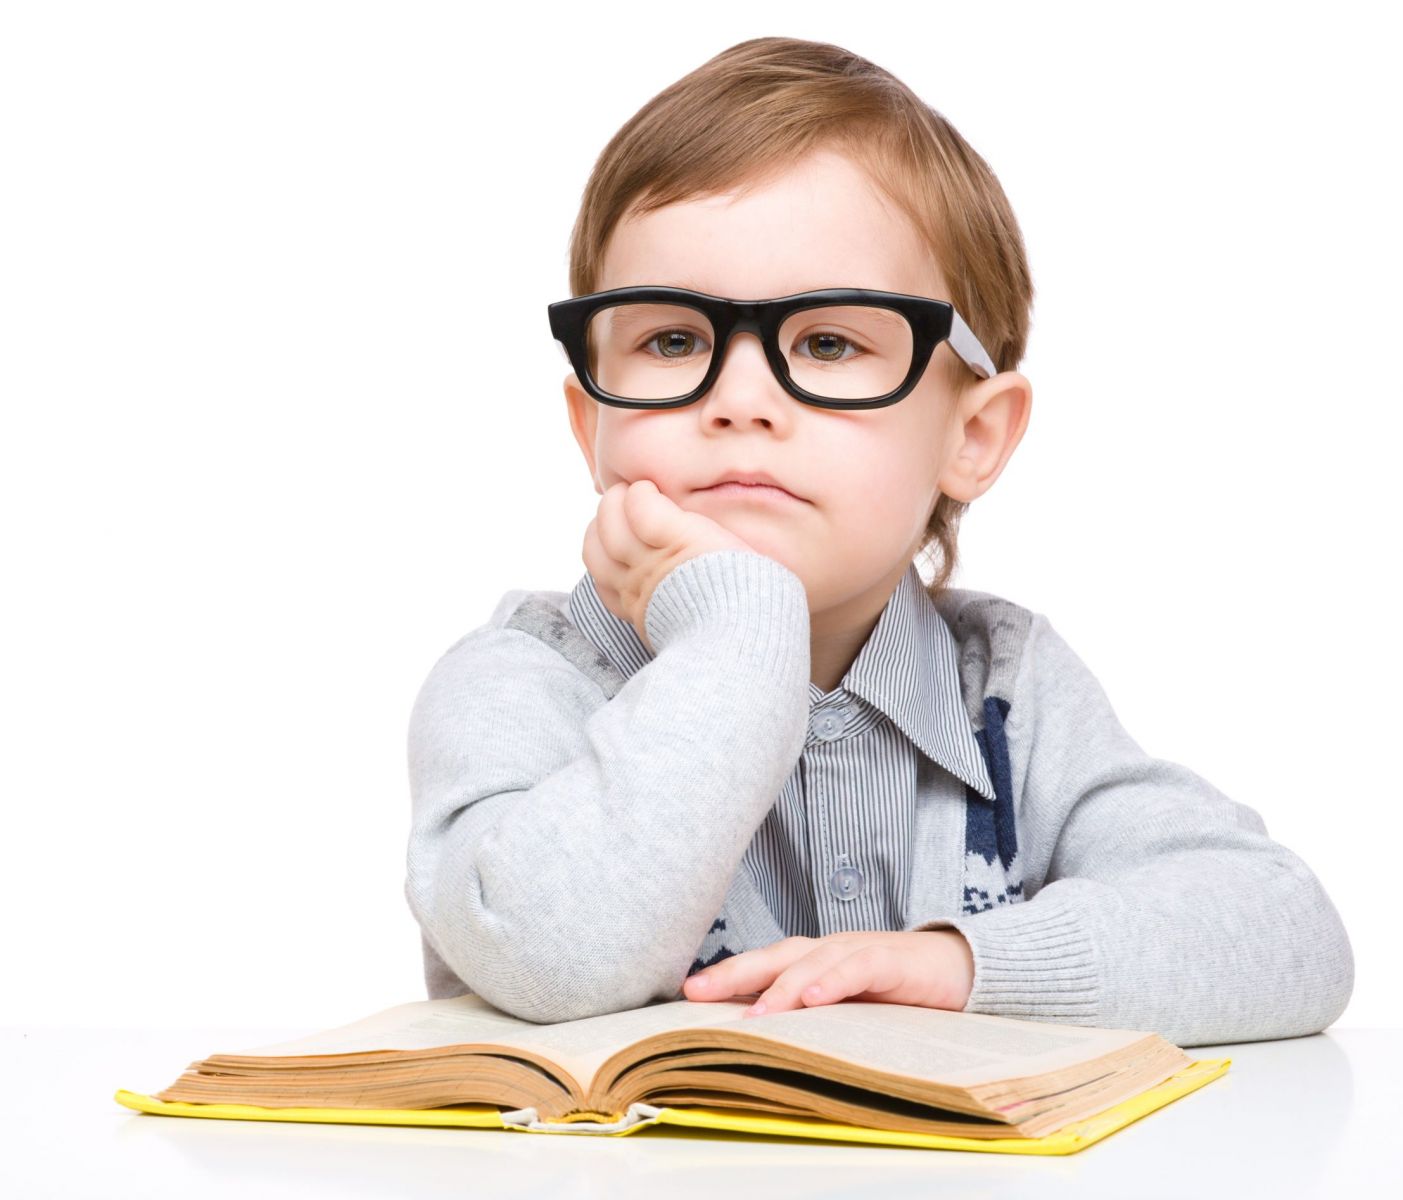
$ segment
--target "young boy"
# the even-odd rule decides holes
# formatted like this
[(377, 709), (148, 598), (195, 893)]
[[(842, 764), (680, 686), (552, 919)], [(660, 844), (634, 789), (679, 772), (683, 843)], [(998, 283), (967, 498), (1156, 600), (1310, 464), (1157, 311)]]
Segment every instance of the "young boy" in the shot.
[[(1157, 1032), (1181, 1045), (1295, 1036), (1323, 1029), (1344, 1010), (1354, 981), (1351, 947), (1336, 910), (1303, 860), (1268, 837), (1261, 818), (1183, 766), (1147, 756), (1119, 724), (1099, 683), (1044, 617), (997, 596), (949, 587), (959, 513), (994, 484), (1028, 425), (1032, 386), (1014, 369), (1025, 347), (1032, 288), (1018, 227), (995, 176), (952, 127), (887, 73), (834, 45), (764, 37), (732, 47), (651, 100), (605, 147), (588, 184), (571, 246), (571, 299), (551, 306), (551, 325), (574, 369), (564, 383), (571, 426), (602, 499), (583, 539), (585, 574), (570, 593), (507, 591), (487, 624), (455, 643), (432, 668), (410, 716), (409, 761), (414, 810), (405, 894), (421, 927), (430, 997), (473, 991), (516, 1016), (549, 1023), (680, 998), (699, 1001), (759, 994), (754, 1013), (862, 999)], [(927, 587), (912, 559), (938, 545), (941, 568)]]

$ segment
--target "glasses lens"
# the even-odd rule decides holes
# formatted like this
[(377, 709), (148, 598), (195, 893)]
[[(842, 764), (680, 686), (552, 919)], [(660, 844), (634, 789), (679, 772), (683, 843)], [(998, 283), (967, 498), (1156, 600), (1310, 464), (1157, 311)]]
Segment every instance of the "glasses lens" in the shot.
[(585, 332), (589, 371), (599, 389), (626, 399), (663, 401), (682, 397), (699, 386), (709, 366), (714, 338), (709, 319), (699, 310), (676, 304), (629, 302), (600, 309), (592, 315)]
[(859, 401), (879, 398), (895, 390), (907, 376), (912, 362), (914, 339), (910, 324), (898, 310), (874, 306), (857, 305), (851, 306), (827, 306), (801, 310), (790, 315), (781, 326), (779, 340), (792, 380), (803, 389), (825, 398)]
[[(663, 402), (683, 397), (699, 386), (711, 364), (715, 339), (711, 324), (705, 313), (684, 305), (628, 301), (596, 311), (585, 330), (590, 375), (601, 390), (626, 399)], [(897, 388), (910, 370), (914, 340), (910, 325), (898, 310), (876, 306), (819, 306), (792, 313), (780, 327), (779, 342), (791, 379), (802, 389), (824, 398), (858, 401), (881, 398)]]

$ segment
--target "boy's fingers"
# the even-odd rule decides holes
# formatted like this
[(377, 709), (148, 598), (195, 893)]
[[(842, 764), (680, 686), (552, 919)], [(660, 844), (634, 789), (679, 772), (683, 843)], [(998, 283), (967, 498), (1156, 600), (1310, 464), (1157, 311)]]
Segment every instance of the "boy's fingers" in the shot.
[(768, 1011), (833, 1003), (855, 995), (885, 993), (901, 987), (906, 977), (896, 954), (888, 947), (869, 945), (849, 952), (838, 961), (826, 964), (817, 972), (805, 972), (809, 959), (797, 964), (777, 980), (772, 990), (775, 996), (761, 995), (760, 1001), (765, 1002)]
[(682, 511), (671, 499), (661, 492), (651, 480), (639, 480), (631, 487), (625, 499), (626, 512), (634, 534), (648, 546), (661, 549), (667, 548), (679, 542), (679, 515)]
[(597, 516), (587, 525), (582, 548), (582, 557), (585, 565), (591, 576), (598, 582), (609, 579), (618, 572), (625, 570), (624, 565), (613, 559), (604, 546), (599, 533)]
[[(776, 1012), (805, 1007), (807, 1002), (801, 997), (804, 990), (814, 983), (827, 977), (844, 959), (864, 955), (865, 952), (836, 942), (821, 942), (782, 970), (762, 991), (756, 1002), (766, 1012)], [(814, 1004), (829, 1002), (825, 1000), (815, 999), (810, 1002)], [(860, 991), (867, 987), (865, 983), (855, 989)], [(860, 969), (868, 969), (864, 961)]]
[(797, 959), (810, 952), (817, 939), (800, 936), (793, 936), (755, 950), (732, 956), (684, 980), (684, 989), (690, 998), (701, 1000), (726, 999), (733, 995), (753, 993), (769, 986), (780, 973)]
[(629, 486), (626, 482), (612, 485), (606, 492), (600, 502), (597, 517), (599, 538), (607, 554), (622, 566), (627, 567), (637, 560), (644, 547), (632, 530), (624, 510), (624, 502)]

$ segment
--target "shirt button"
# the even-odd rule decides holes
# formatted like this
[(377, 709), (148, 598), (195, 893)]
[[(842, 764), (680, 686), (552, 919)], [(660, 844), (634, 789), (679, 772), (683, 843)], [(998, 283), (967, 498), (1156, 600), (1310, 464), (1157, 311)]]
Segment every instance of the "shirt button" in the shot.
[(860, 871), (854, 867), (845, 866), (839, 868), (832, 873), (828, 882), (829, 889), (833, 896), (840, 900), (852, 900), (862, 893), (864, 879)]
[(846, 710), (835, 710), (829, 709), (815, 717), (814, 730), (816, 735), (825, 740), (829, 740), (839, 735), (845, 727), (847, 714)]

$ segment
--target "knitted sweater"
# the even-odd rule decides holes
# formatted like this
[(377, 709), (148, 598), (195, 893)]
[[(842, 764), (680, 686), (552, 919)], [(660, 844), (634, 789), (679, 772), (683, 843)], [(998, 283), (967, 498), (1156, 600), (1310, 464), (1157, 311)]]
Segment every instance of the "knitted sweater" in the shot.
[(1181, 1046), (1295, 1036), (1322, 1030), (1343, 1012), (1353, 987), (1353, 952), (1337, 911), (1304, 861), (1268, 836), (1262, 818), (1183, 766), (1147, 755), (1122, 728), (1097, 680), (1043, 616), (987, 593), (952, 588), (932, 603), (912, 565), (840, 686), (826, 695), (809, 680), (809, 618), (803, 581), (778, 561), (747, 550), (721, 550), (684, 561), (657, 585), (645, 617), (652, 654), (630, 625), (605, 610), (587, 573), (571, 593), (508, 591), (486, 624), (457, 641), (432, 667), (410, 714), (408, 756), (412, 810), (405, 895), (420, 928), (430, 998), (473, 992), (521, 1018), (550, 1023), (680, 998), (683, 977), (713, 961), (793, 935), (865, 928), (959, 930), (972, 947), (976, 975), (965, 1011), (1158, 1032)]

